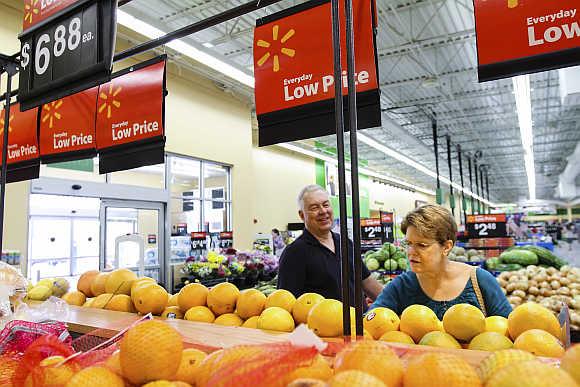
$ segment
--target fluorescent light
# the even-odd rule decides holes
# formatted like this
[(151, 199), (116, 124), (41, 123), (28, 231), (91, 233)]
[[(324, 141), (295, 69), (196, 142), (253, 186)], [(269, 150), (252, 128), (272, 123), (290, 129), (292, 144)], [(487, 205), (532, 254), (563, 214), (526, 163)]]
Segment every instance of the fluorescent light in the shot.
[(529, 200), (536, 200), (536, 188), (535, 171), (533, 147), (533, 140), (532, 117), (531, 106), (530, 81), (528, 75), (520, 75), (512, 78), (513, 86), (517, 109), (521, 139), (524, 152), (524, 161), (528, 184), (529, 194)]
[[(254, 87), (254, 77), (221, 60), (216, 57), (198, 49), (182, 40), (174, 40), (166, 44), (166, 46), (203, 64), (243, 84), (252, 88)], [(155, 39), (165, 35), (165, 32), (121, 10), (117, 10), (117, 19), (118, 23), (150, 39)]]
[(211, 43), (209, 42), (205, 42), (201, 44), (203, 45), (203, 46), (207, 48), (211, 48), (215, 46)]

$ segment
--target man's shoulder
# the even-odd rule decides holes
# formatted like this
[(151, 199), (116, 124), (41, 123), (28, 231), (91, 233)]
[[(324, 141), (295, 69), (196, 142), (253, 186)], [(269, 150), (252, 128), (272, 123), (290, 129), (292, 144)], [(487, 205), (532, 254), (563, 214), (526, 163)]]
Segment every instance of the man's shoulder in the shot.
[(282, 254), (281, 258), (289, 258), (287, 257), (293, 258), (296, 256), (303, 256), (304, 252), (308, 250), (308, 243), (302, 235), (301, 236), (291, 243), (292, 244), (287, 245)]

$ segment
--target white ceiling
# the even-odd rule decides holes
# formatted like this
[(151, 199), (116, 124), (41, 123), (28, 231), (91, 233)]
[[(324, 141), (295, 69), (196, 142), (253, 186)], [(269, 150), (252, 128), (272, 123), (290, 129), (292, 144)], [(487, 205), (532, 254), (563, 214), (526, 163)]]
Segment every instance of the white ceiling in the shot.
[[(479, 163), (488, 165), (490, 180), (490, 194), (492, 202), (513, 202), (526, 198), (528, 189), (511, 79), (478, 83), (473, 8), (472, 0), (377, 0), (379, 20), (377, 40), (383, 120), (383, 128), (365, 129), (363, 133), (435, 170), (431, 118), (435, 114), (437, 118), (440, 138), (440, 172), (448, 178), (447, 157), (444, 135), (449, 134), (454, 144), (460, 144), (467, 154), (482, 153)], [(566, 166), (566, 160), (580, 140), (580, 105), (561, 105), (558, 71), (549, 71), (531, 75), (535, 165), (538, 199), (553, 199), (559, 175)], [(190, 36), (187, 42), (251, 74), (253, 29), (256, 19), (304, 1), (285, 1)], [(164, 31), (171, 31), (245, 3), (238, 0), (134, 0), (120, 9)], [(435, 180), (364, 144), (359, 144), (360, 158), (368, 160), (369, 167), (385, 175), (395, 177), (433, 190)], [(251, 101), (252, 90), (198, 63), (192, 69)], [(172, 62), (192, 68), (191, 62), (168, 49)], [(454, 150), (453, 171), (454, 181), (458, 181), (459, 170)], [(336, 140), (330, 136), (319, 140), (331, 146)], [(301, 147), (312, 148), (312, 142), (300, 142)], [(133, 37), (121, 34), (121, 38), (136, 43)], [(463, 174), (468, 182), (467, 163)]]

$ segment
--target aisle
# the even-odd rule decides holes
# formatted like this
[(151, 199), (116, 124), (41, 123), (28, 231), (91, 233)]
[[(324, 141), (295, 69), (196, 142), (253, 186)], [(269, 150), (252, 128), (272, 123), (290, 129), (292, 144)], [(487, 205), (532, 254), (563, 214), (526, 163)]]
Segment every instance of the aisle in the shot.
[(571, 250), (569, 245), (565, 242), (559, 242), (559, 246), (555, 246), (555, 254), (567, 260), (572, 266), (580, 267), (580, 243), (575, 240), (572, 245)]

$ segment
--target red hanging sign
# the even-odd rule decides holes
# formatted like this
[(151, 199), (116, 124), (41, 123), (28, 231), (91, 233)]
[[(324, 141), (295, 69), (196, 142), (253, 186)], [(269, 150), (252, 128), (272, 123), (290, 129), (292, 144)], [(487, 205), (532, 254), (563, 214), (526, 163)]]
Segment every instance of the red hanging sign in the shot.
[[(256, 111), (258, 116), (261, 146), (282, 142), (319, 136), (334, 133), (334, 81), (331, 6), (329, 1), (315, 1), (302, 4), (271, 16), (258, 20), (254, 35), (254, 66)], [(373, 0), (354, 0), (353, 5), (356, 73), (355, 78), (359, 116), (359, 128), (380, 126), (380, 109), (373, 27)], [(345, 15), (341, 6), (341, 45), (343, 76), (339, 81), (342, 85), (343, 96), (348, 93), (346, 72)]]
[[(96, 154), (95, 124), (96, 104), (98, 86), (84, 91), (44, 105), (41, 109), (40, 122), (40, 153), (43, 160), (73, 152), (68, 159), (77, 159), (81, 157), (90, 157), (88, 153)], [(61, 157), (57, 157), (60, 161), (64, 161)]]
[(24, 7), (23, 30), (24, 32), (28, 29), (69, 6), (78, 1), (79, 0), (24, 0)]
[[(31, 160), (38, 159), (39, 155), (37, 132), (37, 128), (38, 108), (28, 110), (21, 113), (19, 104), (15, 103), (10, 106), (10, 116), (8, 130), (8, 153), (7, 157), (8, 165)], [(0, 150), (3, 146), (4, 136), (4, 108), (0, 113)]]
[(578, 0), (543, 1), (539, 0), (474, 0), (479, 71), (479, 81), (487, 81), (527, 73), (547, 70), (580, 64), (580, 8)]
[(506, 215), (504, 214), (486, 214), (484, 215), (468, 215), (467, 218), (467, 223), (474, 223), (493, 222), (498, 223), (502, 222), (506, 222)]

